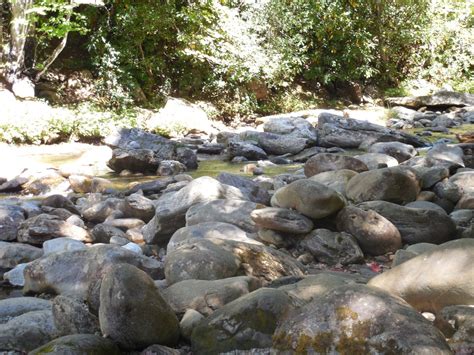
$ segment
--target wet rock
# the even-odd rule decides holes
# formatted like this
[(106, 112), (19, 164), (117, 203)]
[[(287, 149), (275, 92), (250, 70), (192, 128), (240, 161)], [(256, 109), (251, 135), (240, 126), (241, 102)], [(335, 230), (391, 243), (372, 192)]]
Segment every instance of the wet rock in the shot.
[(228, 153), (230, 161), (231, 160), (236, 157), (244, 157), (249, 160), (256, 161), (261, 160), (265, 160), (268, 158), (265, 151), (259, 147), (251, 143), (245, 142), (235, 141), (231, 141), (233, 142), (229, 142), (228, 149)]
[(352, 178), (358, 174), (358, 173), (352, 170), (342, 169), (335, 171), (329, 171), (317, 174), (309, 178), (311, 180), (322, 184), (338, 192), (344, 196), (346, 195), (346, 187), (348, 183)]
[(309, 179), (303, 179), (292, 182), (288, 185), (277, 190), (273, 196), (271, 202), (272, 206), (276, 207), (296, 209), (299, 212), (308, 217), (317, 219), (326, 217), (333, 214), (344, 207), (345, 203), (343, 196), (337, 192), (321, 184)]
[(316, 259), (321, 262), (331, 265), (340, 264), (345, 265), (362, 262), (364, 259), (364, 255), (355, 238), (351, 235), (347, 233), (332, 232), (332, 231), (325, 229), (316, 229), (304, 238), (299, 244), (301, 248), (307, 251)]
[(204, 316), (208, 316), (218, 309), (223, 307), (226, 304), (261, 287), (260, 281), (256, 278), (245, 276), (241, 276), (212, 281), (202, 280), (186, 280), (176, 283), (162, 291), (163, 298), (170, 304), (175, 313), (184, 314), (189, 308), (197, 311)]
[(326, 153), (321, 153), (312, 157), (305, 163), (304, 168), (304, 172), (307, 177), (311, 177), (318, 174), (323, 172), (344, 169), (352, 170), (358, 172), (362, 172), (368, 170), (367, 166), (363, 162), (352, 157), (341, 155)]
[(405, 161), (417, 155), (416, 149), (411, 145), (398, 142), (380, 142), (374, 144), (369, 147), (369, 153), (374, 153), (385, 154), (390, 156), (394, 158), (400, 163)]
[[(369, 285), (375, 286), (403, 299), (420, 311), (436, 312), (449, 305), (470, 304), (474, 303), (474, 285), (472, 281), (474, 277), (474, 239), (461, 239), (448, 242), (403, 263), (381, 274), (370, 280)], [(419, 275), (424, 275), (420, 279)]]
[(284, 135), (269, 133), (261, 133), (258, 137), (258, 143), (261, 148), (268, 154), (279, 155), (288, 154), (296, 154), (302, 151), (306, 147), (307, 143), (307, 139), (289, 135)]
[(87, 354), (103, 354), (118, 355), (122, 353), (114, 342), (108, 339), (103, 338), (102, 336), (90, 334), (75, 334), (57, 338), (29, 353), (33, 355), (38, 354), (68, 354), (72, 355)]
[(217, 176), (217, 180), (223, 184), (224, 184), (238, 188), (245, 197), (245, 200), (249, 200), (253, 202), (268, 205), (270, 201), (270, 196), (267, 190), (263, 189), (259, 184), (251, 180), (234, 174), (226, 173), (221, 173)]
[(97, 317), (90, 313), (85, 304), (72, 298), (61, 296), (56, 296), (52, 302), (52, 310), (54, 323), (58, 331), (58, 334), (62, 336), (74, 334), (100, 334), (99, 321)]
[(43, 255), (43, 251), (39, 248), (32, 246), (20, 243), (9, 243), (0, 241), (0, 269), (10, 269), (15, 267), (16, 265), (29, 262), (39, 258)]
[(210, 177), (201, 177), (190, 182), (187, 186), (176, 192), (163, 195), (155, 204), (155, 215), (150, 222), (143, 227), (142, 232), (146, 242), (152, 244), (167, 241), (176, 230), (185, 226), (185, 216), (188, 209), (192, 206), (199, 203), (212, 201), (217, 199), (242, 200), (248, 199), (236, 188), (222, 183)]
[(54, 339), (57, 335), (57, 330), (54, 325), (53, 318), (51, 310), (40, 310), (26, 313), (12, 319), (6, 323), (0, 325), (0, 349), (7, 351), (27, 352)]
[(313, 223), (309, 218), (305, 217), (294, 211), (282, 208), (264, 208), (260, 209), (255, 209), (251, 214), (252, 219), (258, 227), (265, 228), (282, 232), (287, 233), (302, 234), (310, 232), (313, 228)]
[(205, 222), (221, 222), (233, 224), (250, 234), (256, 231), (256, 227), (250, 215), (253, 210), (257, 208), (257, 204), (249, 201), (231, 200), (225, 200), (219, 199), (217, 200), (201, 203), (191, 206), (186, 213), (186, 225), (189, 226)]
[(367, 201), (382, 200), (397, 203), (405, 203), (415, 201), (420, 190), (419, 182), (416, 175), (411, 171), (407, 169), (396, 167), (379, 169), (361, 173), (350, 180), (346, 187), (346, 194), (348, 198), (357, 203)]
[(262, 244), (257, 241), (249, 237), (246, 232), (231, 224), (220, 222), (205, 222), (190, 226), (181, 228), (174, 233), (167, 245), (167, 253), (174, 251), (182, 245), (187, 243), (188, 240), (193, 239), (212, 239), (231, 240), (254, 244)]
[(48, 240), (59, 237), (65, 237), (84, 242), (91, 242), (92, 239), (89, 233), (84, 229), (64, 221), (57, 216), (45, 214), (41, 214), (37, 216), (29, 219), (22, 223), (19, 229), (17, 238), (19, 242), (40, 245)]
[(291, 307), (291, 303), (289, 297), (282, 291), (274, 289), (259, 289), (228, 304), (218, 310), (200, 323), (194, 330), (191, 337), (192, 346), (194, 351), (198, 353), (206, 352), (211, 353), (223, 353), (236, 350), (249, 350), (255, 348), (263, 348), (271, 346), (273, 333), (277, 326), (278, 322)]
[(16, 206), (4, 205), (0, 205), (0, 241), (14, 241), (17, 237), (18, 230), (21, 224), (25, 219), (25, 211), (20, 207)]
[(402, 242), (400, 233), (396, 227), (387, 219), (373, 210), (365, 210), (352, 206), (347, 206), (338, 213), (336, 221), (338, 230), (348, 233), (354, 236), (363, 251), (371, 255), (382, 255), (390, 252), (394, 252), (401, 248)]
[(273, 347), (276, 352), (327, 353), (337, 352), (352, 353), (378, 353), (383, 352), (427, 354), (451, 354), (449, 347), (445, 341), (444, 336), (427, 320), (402, 300), (392, 297), (385, 292), (362, 285), (355, 284), (343, 286), (330, 290), (307, 305), (295, 311), (279, 325), (274, 334), (273, 341)]
[(456, 233), (455, 225), (446, 213), (431, 209), (425, 209), (411, 208), (397, 205), (389, 202), (381, 201), (372, 201), (359, 204), (358, 207), (365, 210), (373, 210), (387, 219), (399, 230), (403, 243), (413, 244), (425, 242), (429, 243), (440, 244), (450, 240), (454, 238)]
[(89, 287), (102, 278), (106, 268), (110, 265), (120, 263), (125, 263), (133, 265), (145, 271), (153, 277), (158, 278), (163, 276), (163, 265), (158, 261), (129, 251), (117, 246), (109, 245), (102, 245), (80, 250), (70, 251), (50, 254), (32, 262), (27, 266), (24, 273), (25, 277), (25, 285), (23, 290), (25, 294), (36, 293), (51, 293), (73, 297), (82, 300), (88, 299)]
[(150, 345), (157, 344), (174, 345), (179, 339), (179, 323), (173, 311), (163, 298), (151, 279), (146, 273), (131, 265), (122, 264), (112, 267), (104, 276), (100, 289), (100, 302), (99, 315), (100, 327), (103, 334), (125, 349), (142, 349)]
[(23, 314), (30, 312), (36, 311), (51, 310), (52, 305), (50, 301), (38, 298), (30, 297), (15, 297), (17, 298), (12, 298), (0, 300), (0, 324), (3, 324)]

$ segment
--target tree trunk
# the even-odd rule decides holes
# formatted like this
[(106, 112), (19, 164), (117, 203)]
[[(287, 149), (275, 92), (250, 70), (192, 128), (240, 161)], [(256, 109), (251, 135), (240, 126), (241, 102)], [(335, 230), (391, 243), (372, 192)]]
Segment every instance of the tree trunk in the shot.
[(10, 40), (9, 67), (8, 81), (12, 83), (17, 79), (24, 68), (24, 63), (25, 57), (24, 48), (29, 28), (28, 11), (33, 7), (33, 0), (10, 0), (11, 4), (11, 9), (12, 19), (10, 29)]

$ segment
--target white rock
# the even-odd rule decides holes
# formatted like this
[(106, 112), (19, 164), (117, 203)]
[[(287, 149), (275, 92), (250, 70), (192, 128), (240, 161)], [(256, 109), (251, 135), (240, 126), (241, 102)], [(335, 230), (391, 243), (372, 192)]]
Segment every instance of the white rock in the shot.
[(24, 275), (23, 272), (25, 268), (29, 263), (21, 263), (23, 264), (19, 264), (14, 268), (3, 275), (4, 280), (7, 280), (11, 285), (15, 286), (19, 286), (23, 287), (25, 283)]
[(138, 254), (143, 254), (143, 252), (139, 245), (135, 243), (131, 242), (127, 244), (122, 246), (122, 248), (132, 251)]
[(82, 242), (68, 238), (58, 238), (52, 239), (47, 241), (43, 243), (43, 247), (44, 255), (61, 252), (77, 250), (86, 249), (86, 247)]

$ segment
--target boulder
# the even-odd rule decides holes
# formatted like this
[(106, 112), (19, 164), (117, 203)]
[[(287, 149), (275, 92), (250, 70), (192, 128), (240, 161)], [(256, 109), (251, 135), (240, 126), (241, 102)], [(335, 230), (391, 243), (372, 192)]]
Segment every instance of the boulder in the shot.
[(23, 314), (30, 312), (47, 310), (51, 311), (52, 304), (50, 301), (38, 298), (30, 297), (18, 297), (5, 299), (0, 300), (0, 324), (3, 324)]
[(125, 204), (123, 200), (118, 198), (111, 198), (106, 198), (106, 200), (88, 205), (82, 210), (82, 214), (85, 220), (96, 223), (101, 223), (105, 221), (109, 217), (113, 214), (118, 212), (123, 213)]
[(124, 199), (124, 209), (123, 207), (124, 216), (127, 217), (137, 218), (147, 222), (154, 216), (155, 208), (152, 201), (144, 196), (137, 193), (133, 193), (135, 194), (131, 194)]
[(417, 137), (397, 130), (392, 130), (382, 126), (365, 121), (356, 120), (324, 112), (319, 115), (318, 120), (318, 144), (323, 147), (357, 148), (363, 143), (371, 142), (398, 141), (406, 144), (410, 144), (416, 147), (421, 147), (425, 145), (423, 141)]
[(352, 178), (358, 174), (358, 173), (352, 170), (342, 169), (335, 171), (329, 171), (317, 174), (309, 178), (311, 180), (324, 185), (338, 192), (344, 196), (346, 196), (346, 187), (348, 183)]
[(394, 158), (400, 163), (405, 161), (417, 155), (416, 149), (411, 145), (398, 142), (380, 142), (374, 144), (370, 146), (368, 152), (371, 153), (385, 154)]
[(155, 202), (155, 216), (141, 229), (146, 242), (152, 244), (168, 241), (172, 234), (180, 228), (185, 226), (185, 217), (186, 213), (191, 206), (199, 203), (212, 201), (217, 199), (242, 200), (247, 200), (240, 190), (232, 186), (227, 185), (209, 177), (201, 177), (192, 181), (179, 191), (165, 194)]
[(109, 245), (101, 245), (81, 250), (77, 250), (50, 254), (32, 262), (27, 266), (24, 272), (25, 280), (25, 285), (23, 291), (25, 294), (34, 293), (50, 293), (68, 296), (76, 298), (80, 300), (84, 300), (88, 298), (89, 287), (102, 278), (106, 268), (111, 264), (126, 263), (136, 266), (146, 271), (153, 277), (162, 277), (163, 273), (163, 266), (159, 261), (140, 255), (117, 246)]
[(224, 353), (232, 351), (271, 347), (272, 337), (278, 323), (291, 308), (290, 298), (281, 290), (264, 288), (255, 291), (228, 304), (216, 311), (210, 316), (199, 323), (192, 333), (191, 340), (193, 350), (197, 353)]
[(28, 352), (48, 342), (57, 337), (57, 330), (55, 327), (51, 310), (38, 310), (25, 313), (12, 319), (6, 323), (0, 325), (0, 349), (6, 351)]
[(118, 148), (126, 150), (141, 149), (151, 150), (162, 160), (171, 159), (175, 153), (176, 149), (176, 143), (170, 140), (158, 135), (150, 133), (138, 128), (134, 128), (130, 129), (126, 128), (120, 128), (112, 133), (103, 140), (105, 144), (112, 148)]
[(249, 160), (254, 161), (262, 160), (266, 160), (268, 157), (265, 151), (261, 148), (254, 144), (248, 142), (234, 141), (229, 142), (227, 150), (228, 150), (229, 159), (231, 160), (235, 157), (244, 157)]
[(249, 201), (231, 200), (218, 199), (213, 201), (205, 202), (191, 206), (186, 213), (186, 226), (194, 225), (205, 222), (221, 222), (233, 224), (246, 232), (251, 233), (256, 232), (256, 227), (250, 215), (253, 210), (257, 208), (257, 203)]
[(43, 247), (44, 255), (48, 255), (54, 253), (62, 252), (66, 251), (81, 250), (86, 249), (86, 246), (81, 242), (73, 239), (67, 238), (58, 238), (52, 239), (44, 242)]
[(52, 310), (54, 322), (59, 334), (62, 336), (74, 334), (100, 334), (99, 320), (95, 315), (91, 314), (85, 304), (72, 298), (66, 297), (61, 295), (54, 298), (52, 302)]
[(432, 159), (446, 161), (450, 162), (454, 166), (460, 167), (464, 167), (464, 154), (463, 150), (459, 147), (455, 146), (449, 146), (444, 143), (436, 144), (428, 151), (426, 156)]
[(455, 185), (459, 188), (462, 193), (473, 193), (474, 191), (474, 171), (464, 171), (455, 174), (449, 178), (449, 182)]
[(365, 210), (352, 206), (347, 206), (338, 213), (336, 221), (338, 230), (348, 233), (354, 236), (363, 251), (371, 255), (382, 255), (390, 252), (394, 252), (402, 247), (402, 241), (400, 233), (396, 227), (388, 220), (373, 210)]
[(99, 354), (118, 355), (123, 354), (114, 342), (108, 339), (103, 338), (102, 336), (90, 334), (75, 334), (66, 336), (55, 339), (32, 351), (28, 354), (34, 355), (45, 354), (67, 354), (71, 355), (90, 354)]
[(288, 185), (277, 190), (271, 200), (272, 206), (277, 207), (295, 209), (299, 212), (308, 217), (318, 219), (326, 217), (335, 213), (344, 207), (345, 203), (344, 197), (336, 191), (329, 188), (324, 185), (308, 179), (303, 179), (292, 182)]
[(460, 93), (452, 91), (442, 90), (431, 95), (410, 97), (394, 97), (385, 99), (385, 102), (390, 105), (397, 106), (404, 106), (416, 109), (423, 107), (432, 108), (445, 108), (455, 106), (474, 106), (474, 95), (466, 93)]
[(340, 264), (345, 265), (359, 263), (364, 260), (364, 255), (355, 238), (351, 235), (347, 233), (332, 232), (332, 231), (325, 229), (316, 229), (299, 242), (300, 247), (311, 254), (318, 261), (331, 265)]
[(405, 203), (415, 201), (421, 189), (417, 177), (412, 171), (405, 168), (394, 167), (368, 171), (361, 173), (350, 180), (346, 187), (346, 194), (349, 199), (357, 203), (367, 201), (381, 200), (396, 203)]
[(162, 176), (169, 176), (181, 174), (187, 170), (185, 165), (182, 163), (178, 161), (172, 160), (164, 160), (160, 162), (160, 163), (157, 170), (157, 175)]
[(7, 281), (11, 285), (19, 287), (23, 287), (25, 282), (24, 275), (24, 270), (28, 264), (29, 263), (23, 263), (15, 266), (14, 268), (7, 272), (3, 274), (3, 279)]
[(37, 216), (30, 218), (22, 223), (19, 229), (17, 238), (19, 242), (32, 244), (41, 245), (46, 241), (54, 238), (63, 237), (85, 242), (91, 242), (92, 239), (89, 233), (84, 229), (64, 221), (56, 216), (48, 214), (41, 214)]
[(105, 223), (99, 223), (92, 229), (91, 233), (93, 242), (98, 243), (109, 243), (112, 237), (121, 237), (126, 238), (126, 234), (120, 229), (112, 225)]
[(387, 293), (377, 289), (357, 284), (351, 284), (338, 287), (328, 291), (308, 304), (292, 312), (277, 328), (273, 337), (273, 351), (284, 353), (338, 353), (357, 354), (384, 353), (429, 354), (451, 354), (450, 349), (443, 335), (427, 320), (402, 300), (391, 296)]
[(287, 233), (302, 234), (310, 232), (313, 228), (313, 222), (308, 218), (292, 210), (281, 208), (263, 208), (261, 209), (255, 209), (251, 214), (252, 219), (258, 227), (265, 228), (282, 232)]
[(269, 133), (261, 133), (258, 137), (258, 145), (268, 154), (278, 155), (291, 154), (296, 154), (302, 151), (306, 147), (307, 143), (307, 139), (294, 136), (290, 135), (284, 135)]
[(0, 241), (14, 241), (17, 237), (18, 230), (21, 224), (25, 219), (25, 215), (26, 213), (23, 208), (17, 206), (7, 205), (0, 205)]
[(204, 280), (184, 280), (174, 284), (162, 291), (163, 298), (168, 302), (176, 314), (184, 314), (189, 308), (197, 311), (203, 315), (208, 316), (218, 309), (230, 302), (253, 291), (261, 286), (260, 281), (256, 278), (245, 276), (235, 277), (212, 281)]
[(381, 274), (370, 280), (369, 285), (382, 289), (394, 295), (402, 298), (419, 311), (437, 312), (447, 306), (454, 305), (463, 305), (474, 304), (474, 260), (474, 239), (461, 239), (448, 242), (409, 260)]
[(224, 184), (238, 188), (245, 197), (245, 200), (249, 200), (253, 202), (268, 205), (270, 201), (270, 196), (267, 190), (262, 188), (258, 183), (244, 177), (234, 174), (224, 172), (219, 174), (216, 179), (223, 184)]
[(214, 239), (231, 240), (260, 245), (261, 243), (249, 237), (246, 232), (231, 224), (220, 222), (205, 222), (190, 226), (181, 228), (174, 233), (167, 245), (167, 253), (171, 253), (182, 245), (187, 243), (188, 240), (193, 239)]
[(357, 172), (362, 172), (368, 170), (366, 164), (359, 160), (352, 157), (348, 156), (326, 153), (321, 153), (312, 157), (305, 163), (304, 168), (304, 172), (307, 177), (311, 177), (318, 174), (323, 172), (330, 171), (345, 169), (350, 170)]
[(35, 260), (39, 258), (43, 255), (43, 251), (39, 248), (32, 246), (20, 243), (4, 242), (0, 241), (0, 269), (9, 269), (13, 268), (17, 265), (22, 263), (26, 263)]
[(132, 265), (122, 264), (111, 267), (105, 274), (100, 289), (100, 302), (99, 315), (100, 327), (103, 335), (111, 339), (124, 349), (142, 349), (150, 345), (156, 344), (173, 345), (177, 343), (179, 336), (179, 322), (170, 306), (163, 298), (150, 277), (144, 272)]
[(267, 132), (275, 134), (293, 136), (299, 138), (303, 138), (307, 139), (311, 143), (317, 143), (317, 134), (316, 130), (308, 120), (303, 117), (279, 116), (271, 116), (269, 117), (264, 117), (261, 119), (265, 121), (263, 127), (264, 132)]
[(41, 202), (41, 206), (46, 206), (56, 208), (63, 208), (74, 214), (80, 215), (80, 213), (76, 207), (72, 202), (72, 201), (65, 197), (61, 195), (51, 195), (46, 198)]
[(425, 209), (411, 208), (397, 205), (389, 202), (381, 201), (372, 201), (359, 204), (358, 207), (364, 210), (373, 210), (391, 222), (397, 228), (400, 233), (403, 243), (413, 244), (425, 242), (429, 243), (440, 244), (450, 240), (454, 238), (456, 234), (456, 226), (446, 213), (431, 209)]
[(114, 149), (112, 153), (112, 157), (107, 164), (109, 168), (117, 172), (120, 172), (124, 170), (128, 170), (133, 172), (154, 173), (158, 168), (161, 160), (157, 157), (155, 155), (154, 151), (150, 149), (133, 149), (129, 150), (121, 149)]
[(373, 170), (385, 167), (393, 167), (398, 165), (398, 160), (393, 157), (389, 155), (381, 153), (365, 153), (367, 154), (357, 155), (353, 157), (359, 160), (366, 164), (369, 170)]

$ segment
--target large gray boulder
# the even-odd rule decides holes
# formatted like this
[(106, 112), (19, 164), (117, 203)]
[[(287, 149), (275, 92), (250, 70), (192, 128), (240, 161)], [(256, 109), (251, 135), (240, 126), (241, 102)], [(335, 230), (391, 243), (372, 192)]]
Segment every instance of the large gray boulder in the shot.
[(245, 200), (249, 200), (254, 202), (263, 204), (268, 205), (270, 201), (270, 196), (267, 190), (262, 188), (258, 183), (254, 181), (249, 179), (235, 174), (227, 173), (223, 172), (218, 175), (216, 179), (223, 184), (224, 184), (238, 188), (245, 197)]
[(101, 330), (104, 336), (108, 337), (125, 349), (142, 349), (152, 344), (174, 345), (179, 339), (179, 323), (172, 309), (163, 298), (150, 277), (144, 272), (132, 265), (122, 264), (111, 267), (104, 276), (100, 290), (100, 299), (99, 318)]
[(191, 206), (199, 203), (212, 201), (217, 199), (242, 200), (247, 200), (246, 196), (237, 188), (222, 183), (210, 177), (201, 177), (192, 181), (179, 191), (165, 194), (155, 203), (155, 216), (142, 229), (143, 236), (148, 244), (155, 244), (168, 241), (172, 234), (177, 230), (186, 224), (185, 217), (186, 213)]
[(352, 178), (358, 174), (358, 173), (352, 170), (344, 169), (333, 171), (328, 171), (320, 173), (309, 178), (311, 180), (322, 184), (338, 192), (344, 196), (346, 196), (346, 187), (348, 183)]
[(400, 233), (403, 243), (413, 244), (425, 242), (428, 243), (440, 244), (453, 239), (456, 235), (456, 226), (446, 213), (437, 210), (429, 209), (410, 208), (384, 201), (371, 201), (359, 204), (358, 207), (364, 210), (373, 210), (394, 224)]
[(362, 121), (343, 117), (324, 112), (319, 115), (318, 122), (318, 144), (323, 147), (357, 148), (363, 143), (371, 142), (396, 141), (412, 145), (416, 147), (420, 147), (426, 144), (417, 137), (400, 131), (394, 130), (366, 121)]
[(215, 280), (242, 275), (256, 277), (266, 284), (278, 278), (286, 276), (301, 276), (304, 272), (304, 266), (289, 255), (280, 251), (262, 245), (252, 244), (229, 240), (209, 239), (189, 239), (186, 243), (167, 255), (165, 263), (165, 274), (169, 285), (180, 281), (192, 279)]
[(15, 267), (16, 265), (29, 262), (39, 258), (43, 255), (42, 249), (32, 246), (20, 243), (6, 242), (0, 241), (0, 269), (10, 269)]
[(294, 136), (290, 135), (284, 135), (269, 133), (261, 133), (258, 137), (258, 143), (261, 148), (268, 154), (278, 155), (291, 154), (296, 154), (302, 151), (306, 147), (307, 143), (307, 139)]
[(174, 284), (162, 291), (163, 298), (170, 304), (175, 313), (183, 314), (189, 309), (193, 309), (206, 316), (210, 315), (216, 310), (228, 303), (261, 287), (261, 282), (257, 279), (246, 275), (218, 280), (184, 280)]
[(36, 348), (48, 342), (57, 337), (57, 330), (54, 324), (51, 310), (39, 310), (26, 313), (12, 319), (6, 323), (0, 325), (0, 350), (7, 351), (27, 352)]
[(410, 169), (396, 167), (368, 171), (359, 174), (351, 179), (346, 186), (346, 196), (351, 200), (357, 203), (367, 201), (381, 200), (396, 203), (405, 203), (415, 201), (421, 189), (416, 175)]
[(368, 152), (370, 153), (385, 154), (394, 158), (400, 163), (405, 161), (417, 155), (417, 151), (412, 145), (406, 144), (399, 142), (380, 142), (374, 144), (369, 147)]
[(383, 353), (424, 354), (452, 354), (450, 349), (442, 333), (420, 314), (399, 298), (393, 297), (384, 291), (357, 284), (352, 284), (338, 287), (325, 293), (310, 303), (296, 310), (278, 326), (273, 337), (273, 350), (280, 353), (322, 353), (373, 354)]
[(263, 127), (264, 132), (274, 133), (274, 134), (294, 136), (294, 137), (307, 139), (311, 143), (317, 143), (317, 134), (316, 130), (308, 120), (303, 117), (279, 116), (270, 116), (272, 117), (261, 118), (265, 121)]
[(344, 169), (351, 170), (357, 172), (361, 172), (369, 170), (365, 163), (355, 158), (348, 156), (334, 154), (328, 153), (321, 153), (314, 156), (307, 160), (304, 166), (304, 172), (307, 177), (311, 177), (320, 173), (331, 171)]
[(459, 147), (455, 146), (449, 146), (444, 143), (439, 144), (435, 144), (427, 153), (427, 157), (432, 159), (451, 162), (453, 166), (458, 167), (463, 167), (465, 166), (463, 158), (464, 158), (464, 154), (463, 150)]
[(17, 237), (18, 230), (21, 224), (25, 219), (25, 212), (23, 208), (17, 206), (7, 205), (0, 205), (0, 241), (14, 241)]
[(277, 190), (271, 200), (272, 206), (277, 207), (295, 209), (302, 214), (311, 218), (318, 219), (326, 217), (335, 213), (344, 207), (345, 203), (344, 197), (339, 193), (324, 185), (308, 179), (303, 179), (292, 182), (288, 185)]
[(229, 159), (231, 160), (235, 157), (243, 157), (249, 160), (254, 161), (261, 160), (265, 160), (268, 158), (267, 154), (263, 149), (256, 145), (248, 142), (235, 141), (231, 141), (228, 145), (228, 151)]
[(186, 226), (189, 226), (205, 222), (220, 222), (229, 223), (234, 225), (249, 233), (256, 232), (256, 226), (250, 216), (252, 211), (257, 208), (257, 204), (251, 201), (231, 200), (218, 199), (213, 201), (205, 202), (191, 206), (186, 213)]
[(192, 333), (191, 340), (193, 350), (197, 353), (218, 354), (238, 350), (246, 350), (271, 347), (272, 341), (272, 336), (279, 322), (292, 307), (290, 299), (282, 290), (264, 288), (255, 291), (228, 304), (216, 311), (197, 326)]
[(467, 238), (448, 242), (419, 255), (381, 274), (370, 280), (369, 285), (377, 287), (403, 299), (420, 311), (436, 312), (449, 305), (465, 305), (474, 304), (474, 239)]
[(352, 206), (347, 206), (338, 213), (336, 221), (337, 227), (340, 231), (346, 232), (354, 236), (363, 251), (371, 255), (382, 255), (389, 252), (394, 252), (402, 247), (402, 241), (400, 233), (396, 227), (388, 220), (373, 210), (365, 210)]
[(88, 296), (89, 287), (102, 278), (106, 268), (112, 264), (125, 263), (136, 266), (146, 271), (154, 277), (160, 277), (163, 273), (163, 265), (158, 261), (138, 254), (113, 245), (102, 245), (80, 250), (70, 251), (50, 254), (32, 262), (26, 267), (24, 272), (25, 280), (24, 293), (50, 293), (74, 297), (81, 300), (86, 300)]

